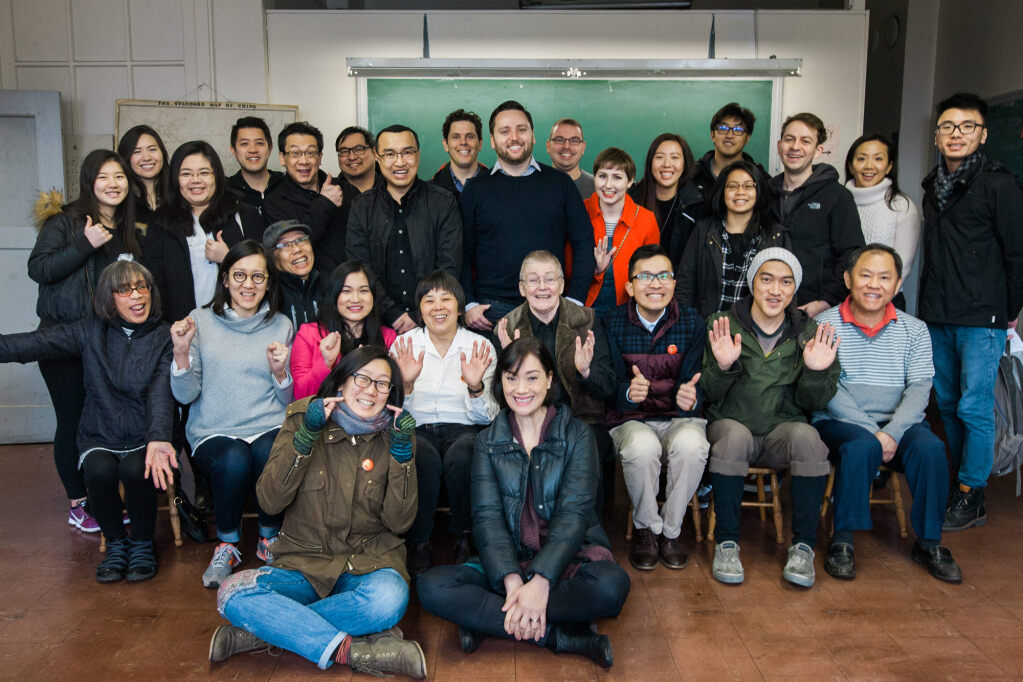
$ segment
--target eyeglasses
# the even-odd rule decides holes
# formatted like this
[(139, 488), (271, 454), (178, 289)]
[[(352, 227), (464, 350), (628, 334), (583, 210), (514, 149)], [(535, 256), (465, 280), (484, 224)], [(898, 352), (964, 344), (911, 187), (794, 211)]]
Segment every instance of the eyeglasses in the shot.
[(985, 125), (974, 121), (965, 121), (958, 124), (950, 122), (945, 122), (938, 125), (936, 129), (939, 134), (947, 136), (952, 134), (957, 129), (964, 135), (969, 135), (975, 132), (979, 128), (987, 127)]
[(543, 278), (535, 276), (531, 276), (524, 279), (520, 279), (520, 282), (524, 283), (529, 289), (535, 289), (539, 287), (541, 283), (545, 284), (548, 287), (553, 287), (558, 281), (564, 278), (561, 276), (547, 276)]
[(296, 247), (301, 244), (310, 240), (310, 235), (306, 235), (284, 242), (277, 243), (274, 247), (277, 250), (284, 250), (290, 247)]
[(178, 175), (179, 179), (188, 181), (196, 177), (203, 180), (208, 180), (214, 176), (214, 172), (212, 170), (204, 169), (192, 174), (192, 171), (181, 171)]
[(388, 164), (395, 162), (399, 156), (406, 161), (409, 162), (413, 161), (419, 153), (418, 149), (408, 148), (400, 151), (386, 150), (378, 155)]
[(354, 382), (358, 387), (367, 388), (372, 384), (374, 384), (377, 390), (382, 393), (389, 393), (393, 385), (392, 381), (384, 380), (374, 380), (370, 377), (364, 374), (354, 373), (352, 376)]
[(337, 149), (338, 156), (341, 158), (346, 158), (353, 154), (357, 156), (363, 156), (370, 148), (364, 145), (357, 145), (352, 147), (341, 147)]
[(725, 190), (728, 192), (735, 192), (741, 189), (747, 193), (755, 192), (758, 186), (754, 183), (744, 183), (742, 184), (730, 182), (725, 184)]
[(234, 271), (230, 273), (231, 278), (238, 284), (243, 284), (250, 279), (254, 285), (258, 285), (262, 284), (267, 280), (268, 276), (265, 272), (255, 272), (250, 275), (242, 271)]
[(128, 298), (137, 290), (141, 296), (147, 294), (151, 291), (152, 287), (149, 283), (143, 283), (145, 284), (131, 286), (130, 284), (113, 289), (113, 292), (118, 296), (124, 298)]
[(674, 275), (671, 271), (662, 271), (657, 273), (642, 272), (633, 276), (632, 279), (636, 280), (645, 285), (651, 284), (655, 279), (662, 284), (667, 284), (675, 280)]
[(556, 137), (550, 138), (550, 141), (558, 145), (562, 145), (567, 144), (571, 146), (577, 146), (583, 143), (585, 141), (579, 137), (566, 138), (564, 137), (558, 136)]
[(731, 132), (737, 135), (744, 135), (749, 131), (742, 125), (730, 126), (726, 124), (719, 124), (712, 129), (716, 132), (725, 135)]
[(285, 153), (292, 159), (297, 159), (304, 158), (312, 160), (320, 156), (321, 152), (315, 149), (305, 150), (290, 149)]

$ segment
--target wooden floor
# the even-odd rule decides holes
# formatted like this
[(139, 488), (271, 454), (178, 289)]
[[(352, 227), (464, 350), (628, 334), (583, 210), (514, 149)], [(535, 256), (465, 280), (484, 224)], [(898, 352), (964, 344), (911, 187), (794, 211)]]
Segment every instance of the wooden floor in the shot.
[[(1023, 501), (1015, 498), (1012, 477), (992, 480), (988, 495), (989, 524), (944, 539), (963, 569), (965, 583), (953, 587), (934, 580), (908, 557), (912, 538), (900, 540), (894, 514), (875, 508), (875, 531), (856, 534), (857, 579), (840, 583), (825, 574), (818, 554), (816, 586), (807, 591), (792, 587), (780, 577), (786, 549), (774, 543), (772, 521), (761, 524), (755, 512), (743, 513), (742, 554), (747, 580), (742, 586), (723, 586), (710, 578), (711, 545), (703, 542), (684, 571), (635, 572), (628, 564), (625, 539), (626, 497), (619, 475), (617, 499), (606, 522), (617, 556), (632, 578), (632, 590), (620, 618), (598, 624), (613, 639), (615, 666), (607, 672), (579, 657), (557, 656), (528, 644), (488, 639), (473, 656), (460, 653), (454, 626), (423, 612), (414, 598), (401, 625), (407, 637), (419, 640), (426, 654), (431, 680), (622, 680), (816, 679), (987, 679), (1023, 677)], [(69, 527), (49, 445), (0, 446), (0, 678), (30, 680), (147, 680), (349, 678), (349, 669), (336, 666), (326, 674), (291, 653), (240, 655), (215, 666), (207, 662), (209, 636), (222, 621), (215, 609), (215, 592), (202, 588), (200, 578), (214, 546), (186, 542), (175, 549), (164, 513), (158, 523), (159, 575), (149, 583), (100, 585), (93, 578), (100, 540)], [(246, 526), (245, 567), (255, 566), (255, 529)], [(450, 560), (449, 538), (437, 533), (440, 560)], [(683, 533), (692, 546), (692, 527), (688, 518)], [(827, 547), (823, 531), (818, 546)]]

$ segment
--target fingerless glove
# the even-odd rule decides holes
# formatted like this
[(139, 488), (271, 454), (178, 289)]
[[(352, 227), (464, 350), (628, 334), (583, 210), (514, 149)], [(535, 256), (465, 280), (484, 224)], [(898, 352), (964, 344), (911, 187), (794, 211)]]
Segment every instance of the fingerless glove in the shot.
[(407, 410), (403, 410), (395, 420), (390, 432), (391, 439), (390, 454), (396, 461), (403, 464), (409, 462), (412, 457), (412, 437), (415, 431), (415, 419)]
[(323, 399), (316, 399), (309, 402), (303, 421), (293, 438), (293, 445), (296, 453), (302, 456), (309, 456), (313, 446), (325, 427), (327, 419), (324, 408)]

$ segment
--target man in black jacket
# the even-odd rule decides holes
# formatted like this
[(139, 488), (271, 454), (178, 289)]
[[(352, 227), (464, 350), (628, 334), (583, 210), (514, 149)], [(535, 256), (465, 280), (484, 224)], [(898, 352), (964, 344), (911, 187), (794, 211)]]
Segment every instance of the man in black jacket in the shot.
[(321, 132), (306, 122), (296, 122), (285, 127), (278, 136), (280, 160), (286, 171), (286, 177), (275, 190), (265, 197), (262, 212), (267, 227), (281, 220), (296, 220), (309, 227), (318, 265), (322, 271), (329, 272), (344, 260), (348, 205), (343, 203), (343, 190), (329, 175), (319, 169), (322, 158), (323, 138)]
[(315, 260), (310, 238), (310, 228), (296, 220), (287, 220), (271, 224), (263, 233), (263, 245), (271, 255), (272, 265), (278, 273), (281, 287), (281, 302), (280, 311), (291, 319), (293, 328), (296, 333), (302, 324), (316, 321), (318, 317), (318, 308), (323, 289), (323, 280), (314, 267)]
[(231, 131), (231, 151), (241, 169), (227, 179), (228, 186), (244, 201), (260, 212), (266, 194), (272, 192), (285, 176), (282, 172), (267, 169), (267, 165), (273, 146), (270, 130), (263, 118), (247, 116), (238, 118)]
[(434, 184), (460, 196), (466, 183), (481, 172), (488, 171), (487, 167), (477, 161), (478, 155), (482, 148), (482, 122), (479, 116), (473, 112), (467, 112), (463, 109), (458, 109), (447, 115), (442, 127), (443, 145), (445, 151), (449, 156), (450, 162), (443, 165), (431, 179)]
[(342, 175), (338, 181), (344, 191), (346, 204), (363, 192), (375, 187), (383, 186), (383, 179), (379, 171), (373, 151), (374, 139), (370, 131), (358, 126), (349, 126), (342, 130), (335, 140), (335, 146), (338, 156), (338, 164)]
[(1007, 325), (1014, 327), (1023, 302), (1023, 235), (1020, 230), (1020, 218), (1023, 214), (1023, 192), (1017, 179), (1006, 168), (988, 158), (982, 146), (986, 140), (986, 103), (974, 94), (958, 93), (939, 103), (935, 140), (940, 156), (937, 166), (924, 180), (924, 257), (918, 305), (919, 317), (929, 325), (935, 369), (934, 390), (943, 421), (953, 470), (957, 470), (959, 486), (953, 486), (942, 530), (955, 531), (986, 523), (984, 489), (992, 469), (995, 442), (994, 389), (999, 358), (1004, 350)]
[(416, 287), (421, 278), (441, 268), (457, 278), (462, 268), (462, 222), (457, 199), (449, 192), (418, 179), (419, 143), (417, 134), (405, 125), (396, 124), (383, 129), (376, 138), (376, 155), (386, 184), (363, 193), (353, 201), (350, 217), (347, 253), (349, 259), (356, 259), (371, 265), (377, 279), (376, 296), (383, 321), (400, 334), (417, 326), (414, 320)]
[(765, 169), (743, 150), (750, 140), (753, 133), (756, 118), (752, 111), (736, 102), (730, 102), (719, 109), (712, 118), (710, 126), (710, 137), (714, 148), (708, 151), (697, 163), (695, 172), (692, 179), (704, 197), (708, 211), (712, 211), (711, 200), (720, 171), (737, 160), (744, 159), (755, 165), (759, 173), (755, 179), (761, 191), (765, 191), (771, 178)]
[(829, 164), (813, 164), (823, 150), (827, 132), (821, 119), (812, 113), (800, 113), (785, 119), (777, 146), (784, 171), (772, 179), (772, 217), (788, 229), (791, 241), (791, 249), (803, 267), (803, 278), (797, 294), (797, 305), (811, 317), (843, 301), (847, 292), (843, 277), (846, 262), (856, 249), (865, 245), (857, 209), (851, 193), (839, 183), (838, 171)]

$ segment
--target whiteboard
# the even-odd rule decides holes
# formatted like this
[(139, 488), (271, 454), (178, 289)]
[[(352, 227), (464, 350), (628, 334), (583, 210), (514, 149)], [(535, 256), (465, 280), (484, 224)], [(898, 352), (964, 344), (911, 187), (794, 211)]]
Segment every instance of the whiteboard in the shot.
[[(269, 126), (275, 148), (277, 134), (288, 124), (297, 121), (298, 106), (225, 102), (199, 102), (119, 99), (116, 103), (115, 122), (115, 143), (120, 139), (122, 134), (136, 125), (145, 124), (155, 129), (163, 139), (169, 156), (179, 145), (192, 140), (205, 140), (218, 151), (228, 177), (238, 171), (238, 165), (230, 151), (230, 130), (237, 119), (244, 116), (255, 116), (263, 118)], [(269, 168), (281, 171), (278, 154), (271, 154)]]

